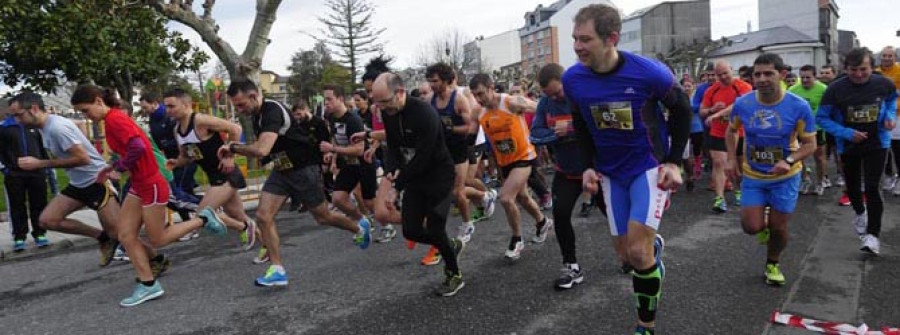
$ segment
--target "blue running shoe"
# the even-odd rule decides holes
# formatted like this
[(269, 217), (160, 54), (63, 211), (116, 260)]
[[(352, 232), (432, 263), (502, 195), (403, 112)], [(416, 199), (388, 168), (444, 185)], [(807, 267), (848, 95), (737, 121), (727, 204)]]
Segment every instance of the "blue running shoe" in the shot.
[(24, 240), (15, 240), (14, 243), (14, 249), (13, 247), (14, 252), (21, 252), (25, 250), (26, 250), (26, 241)]
[(637, 326), (635, 330), (634, 335), (654, 335), (654, 333), (655, 333), (653, 328), (641, 326)]
[(371, 241), (371, 229), (370, 231), (371, 224), (364, 215), (358, 222), (359, 232), (354, 237), (354, 243), (364, 250), (367, 249)]
[(48, 238), (44, 235), (40, 235), (36, 237), (34, 237), (36, 246), (40, 248), (44, 248), (50, 246), (50, 242)]
[(654, 241), (654, 250), (656, 262), (658, 265), (660, 273), (660, 277), (661, 279), (665, 277), (665, 267), (663, 262), (661, 259), (661, 255), (663, 252), (665, 245), (665, 241), (661, 235), (656, 234)]
[(204, 228), (209, 231), (216, 235), (221, 236), (225, 236), (227, 232), (226, 228), (221, 220), (212, 208), (206, 207), (197, 214), (206, 219), (206, 223), (204, 224)]
[(281, 286), (286, 286), (288, 283), (288, 278), (285, 272), (280, 272), (276, 270), (275, 266), (269, 266), (264, 276), (260, 277), (255, 280), (255, 285), (264, 287)]
[(137, 284), (131, 296), (120, 301), (120, 305), (123, 307), (132, 307), (153, 299), (155, 299), (163, 295), (165, 293), (158, 280), (151, 286), (146, 286), (140, 283)]

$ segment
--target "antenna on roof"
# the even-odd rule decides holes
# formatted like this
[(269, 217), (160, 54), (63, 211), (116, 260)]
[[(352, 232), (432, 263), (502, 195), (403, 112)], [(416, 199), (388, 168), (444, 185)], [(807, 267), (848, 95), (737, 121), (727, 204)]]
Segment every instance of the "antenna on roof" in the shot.
[(747, 33), (750, 33), (752, 31), (751, 22), (749, 19), (747, 22)]

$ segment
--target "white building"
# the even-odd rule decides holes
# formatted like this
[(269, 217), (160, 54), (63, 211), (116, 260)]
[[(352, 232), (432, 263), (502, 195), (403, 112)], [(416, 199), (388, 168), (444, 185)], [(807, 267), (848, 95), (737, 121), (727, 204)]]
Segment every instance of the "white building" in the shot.
[(521, 61), (521, 48), (519, 35), (517, 30), (512, 30), (487, 37), (480, 36), (473, 41), (464, 46), (466, 58), (472, 60), (464, 71), (468, 77), (479, 71), (487, 73), (492, 73), (507, 65), (517, 63)]
[(824, 64), (836, 64), (840, 62), (840, 57), (838, 52), (839, 40), (839, 33), (837, 29), (838, 14), (839, 10), (834, 0), (758, 0), (759, 24), (759, 30), (772, 29), (783, 26), (790, 27), (799, 32), (820, 42), (824, 50)]
[(787, 26), (781, 26), (748, 33), (727, 37), (727, 45), (710, 53), (709, 60), (714, 62), (720, 60), (728, 61), (735, 70), (743, 65), (751, 66), (756, 57), (763, 53), (773, 53), (779, 55), (784, 60), (785, 64), (792, 66), (795, 70), (804, 65), (813, 65), (818, 68), (826, 64), (825, 51), (823, 44), (816, 39)]

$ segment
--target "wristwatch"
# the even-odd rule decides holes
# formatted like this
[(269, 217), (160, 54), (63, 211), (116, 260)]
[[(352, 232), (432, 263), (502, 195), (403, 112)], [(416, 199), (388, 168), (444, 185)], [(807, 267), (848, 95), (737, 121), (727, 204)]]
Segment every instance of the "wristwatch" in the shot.
[(797, 162), (793, 157), (789, 156), (787, 156), (784, 160), (790, 165), (792, 166), (796, 164)]

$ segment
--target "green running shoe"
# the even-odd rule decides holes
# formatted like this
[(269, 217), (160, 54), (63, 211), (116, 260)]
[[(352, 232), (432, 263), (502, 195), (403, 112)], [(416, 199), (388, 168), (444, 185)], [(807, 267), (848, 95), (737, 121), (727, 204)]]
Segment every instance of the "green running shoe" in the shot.
[(766, 264), (766, 272), (765, 270), (766, 283), (769, 285), (778, 286), (782, 286), (785, 282), (785, 278), (778, 265), (779, 264), (774, 264), (768, 263), (770, 264)]
[(462, 278), (461, 273), (454, 274), (446, 273), (446, 277), (444, 281), (436, 289), (435, 287), (434, 293), (439, 296), (445, 297), (449, 297), (455, 295), (459, 290), (465, 286), (465, 283)]
[(723, 213), (727, 212), (727, 205), (723, 197), (719, 196), (717, 196), (714, 201), (714, 206), (713, 204), (712, 210), (716, 213)]
[(739, 207), (741, 206), (741, 202), (742, 194), (741, 190), (735, 190), (734, 193), (735, 201), (735, 205)]

